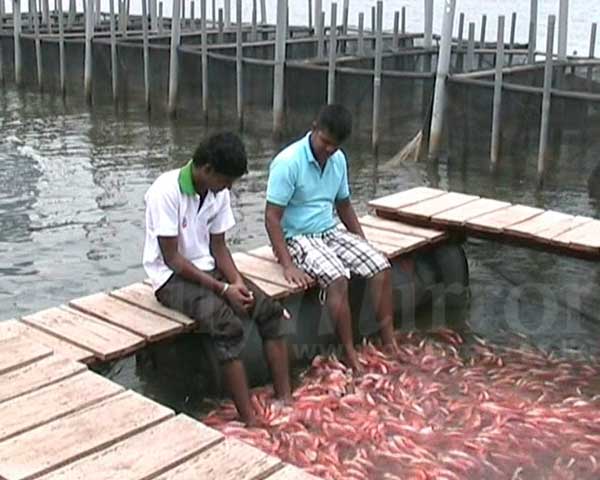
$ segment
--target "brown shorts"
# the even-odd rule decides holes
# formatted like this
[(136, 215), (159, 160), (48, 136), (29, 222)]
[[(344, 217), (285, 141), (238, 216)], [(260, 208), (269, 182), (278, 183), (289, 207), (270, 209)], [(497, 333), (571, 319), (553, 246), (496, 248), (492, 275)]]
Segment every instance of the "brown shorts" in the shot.
[[(156, 297), (160, 303), (168, 307), (179, 311), (195, 320), (197, 327), (197, 331), (208, 335), (213, 339), (216, 350), (217, 358), (222, 362), (238, 358), (244, 346), (250, 329), (255, 324), (263, 340), (279, 338), (283, 335), (283, 308), (278, 302), (271, 299), (251, 281), (244, 279), (247, 287), (252, 291), (256, 303), (251, 311), (247, 313), (239, 313), (232, 308), (224, 298), (203, 286), (185, 279), (174, 273), (170, 278), (156, 293)], [(220, 281), (226, 280), (217, 269), (207, 273)]]

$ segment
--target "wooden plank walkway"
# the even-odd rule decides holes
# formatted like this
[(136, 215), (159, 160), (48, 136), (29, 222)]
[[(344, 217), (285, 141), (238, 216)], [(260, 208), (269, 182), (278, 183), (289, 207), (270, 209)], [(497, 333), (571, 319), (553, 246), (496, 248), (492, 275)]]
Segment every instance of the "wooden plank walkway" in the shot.
[(369, 205), (379, 217), (412, 224), (422, 227), (447, 230), (530, 247), (590, 259), (600, 259), (600, 220), (579, 216), (486, 198), (424, 187), (418, 187), (370, 201)]
[[(226, 438), (220, 433), (184, 415), (177, 415), (171, 410), (134, 392), (130, 391), (91, 371), (82, 363), (60, 356), (45, 345), (25, 337), (6, 336), (0, 343), (0, 365), (3, 369), (0, 373), (0, 478), (4, 480), (50, 479), (109, 480), (117, 478), (136, 480), (155, 478), (171, 479), (192, 478), (235, 478), (250, 480), (292, 478), (299, 480), (310, 480), (315, 478), (245, 443)], [(15, 332), (13, 320), (10, 332)], [(0, 322), (0, 333), (5, 322)]]

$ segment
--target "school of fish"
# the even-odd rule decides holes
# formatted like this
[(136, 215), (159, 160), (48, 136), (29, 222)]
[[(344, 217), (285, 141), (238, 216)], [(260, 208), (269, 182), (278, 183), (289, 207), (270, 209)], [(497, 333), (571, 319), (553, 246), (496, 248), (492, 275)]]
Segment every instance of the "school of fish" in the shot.
[(356, 377), (333, 356), (315, 358), (294, 391), (292, 405), (284, 406), (276, 401), (270, 387), (253, 390), (252, 402), (265, 427), (248, 429), (238, 422), (234, 405), (227, 401), (202, 419), (204, 423), (261, 449), (324, 479), (378, 479), (387, 480), (410, 479), (573, 479), (600, 478), (600, 394), (600, 364), (593, 360), (581, 358), (561, 358), (538, 349), (524, 342), (517, 347), (493, 346), (475, 335), (467, 343), (459, 333), (446, 329), (433, 332), (397, 333), (398, 352), (390, 356), (367, 342), (360, 350), (360, 360), (366, 371)]

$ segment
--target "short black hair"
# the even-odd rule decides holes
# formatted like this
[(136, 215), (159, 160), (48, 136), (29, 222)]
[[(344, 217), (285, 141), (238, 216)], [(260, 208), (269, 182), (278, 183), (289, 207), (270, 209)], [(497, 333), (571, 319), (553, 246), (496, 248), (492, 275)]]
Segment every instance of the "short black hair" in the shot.
[(316, 128), (322, 130), (326, 131), (330, 134), (340, 143), (346, 140), (350, 135), (352, 131), (352, 115), (348, 109), (342, 105), (336, 104), (323, 106), (322, 107), (315, 121)]
[(200, 143), (193, 156), (193, 163), (195, 167), (200, 167), (208, 164), (213, 167), (216, 173), (232, 178), (238, 178), (247, 173), (247, 155), (245, 147), (239, 136), (231, 132), (224, 132), (209, 136)]

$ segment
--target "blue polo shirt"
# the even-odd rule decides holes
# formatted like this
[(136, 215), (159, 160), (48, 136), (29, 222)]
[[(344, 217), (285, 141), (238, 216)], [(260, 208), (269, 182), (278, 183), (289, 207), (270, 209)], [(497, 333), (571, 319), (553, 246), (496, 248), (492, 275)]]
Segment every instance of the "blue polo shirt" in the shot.
[(267, 191), (267, 201), (285, 209), (282, 220), (282, 228), (286, 239), (299, 235), (322, 233), (336, 226), (334, 211), (335, 202), (347, 199), (350, 195), (348, 180), (346, 155), (339, 149), (327, 161), (323, 170), (312, 153), (309, 139), (310, 133), (286, 148), (277, 155), (271, 163)]

